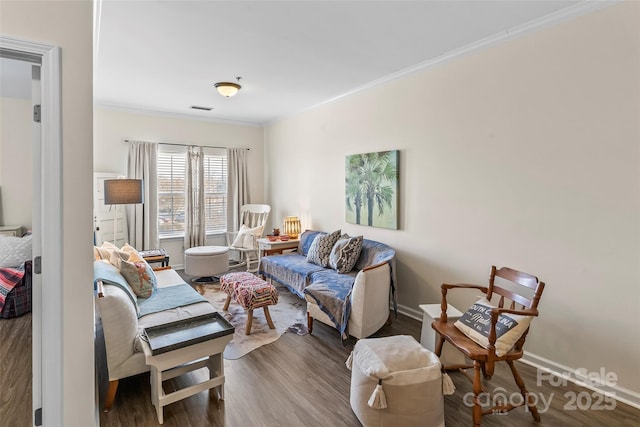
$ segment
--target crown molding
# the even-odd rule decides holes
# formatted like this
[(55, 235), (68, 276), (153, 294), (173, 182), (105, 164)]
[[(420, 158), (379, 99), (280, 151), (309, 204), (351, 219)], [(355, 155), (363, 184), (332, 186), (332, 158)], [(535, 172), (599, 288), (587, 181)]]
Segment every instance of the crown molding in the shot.
[(94, 104), (94, 108), (99, 110), (112, 111), (133, 114), (170, 118), (185, 120), (190, 120), (213, 123), (238, 126), (263, 128), (263, 124), (236, 120), (230, 120), (217, 118), (196, 116), (184, 113), (180, 113), (157, 110), (150, 109), (145, 107), (106, 103), (95, 101)]
[(622, 2), (624, 0), (586, 0), (516, 27), (500, 32), (423, 62), (362, 85), (338, 96), (303, 109), (297, 112), (271, 120), (264, 125), (269, 125), (304, 112), (338, 101), (350, 96), (394, 81), (436, 67), (448, 62), (494, 46), (504, 42), (516, 39), (527, 34), (536, 32), (549, 27), (571, 20), (575, 18)]

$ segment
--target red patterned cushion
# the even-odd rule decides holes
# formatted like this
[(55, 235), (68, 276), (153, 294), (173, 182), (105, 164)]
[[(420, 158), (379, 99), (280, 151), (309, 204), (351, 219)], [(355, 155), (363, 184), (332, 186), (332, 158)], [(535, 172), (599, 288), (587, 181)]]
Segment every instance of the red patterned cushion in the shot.
[(278, 293), (274, 286), (260, 278), (248, 272), (237, 272), (224, 275), (220, 278), (221, 288), (224, 291), (235, 301), (247, 310), (259, 308), (265, 306), (278, 304)]

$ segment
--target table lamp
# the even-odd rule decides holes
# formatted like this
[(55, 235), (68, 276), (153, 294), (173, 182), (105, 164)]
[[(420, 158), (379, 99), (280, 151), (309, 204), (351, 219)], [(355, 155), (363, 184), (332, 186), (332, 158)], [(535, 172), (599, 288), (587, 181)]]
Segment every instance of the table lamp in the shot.
[(293, 239), (297, 239), (301, 231), (301, 222), (297, 216), (287, 216), (284, 220), (283, 229), (285, 234), (289, 235)]

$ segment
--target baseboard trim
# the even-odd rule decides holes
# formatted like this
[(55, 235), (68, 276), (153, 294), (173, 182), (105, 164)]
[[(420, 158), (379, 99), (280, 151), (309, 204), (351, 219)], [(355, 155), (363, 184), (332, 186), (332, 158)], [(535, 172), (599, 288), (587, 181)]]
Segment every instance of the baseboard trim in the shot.
[[(628, 389), (614, 384), (596, 384), (603, 381), (594, 381), (589, 379), (587, 371), (583, 368), (572, 368), (567, 366), (529, 352), (525, 352), (525, 356), (520, 360), (524, 363), (585, 388), (611, 397), (617, 401), (631, 406), (640, 410), (640, 393)], [(398, 305), (398, 312), (411, 318), (418, 320), (422, 323), (422, 312), (418, 310), (402, 305)], [(597, 372), (601, 376), (607, 375), (606, 373)]]
[(423, 315), (422, 311), (421, 310), (417, 310), (403, 305), (398, 304), (398, 311), (399, 313), (407, 316), (416, 320), (422, 321)]
[[(627, 389), (616, 384), (598, 384), (606, 381), (595, 381), (589, 379), (588, 374), (584, 368), (572, 368), (526, 351), (521, 361), (540, 370), (547, 372), (562, 379), (575, 383), (577, 385), (605, 395), (613, 398), (617, 401), (624, 403), (640, 410), (640, 393)], [(598, 372), (599, 377), (605, 376), (608, 372)]]

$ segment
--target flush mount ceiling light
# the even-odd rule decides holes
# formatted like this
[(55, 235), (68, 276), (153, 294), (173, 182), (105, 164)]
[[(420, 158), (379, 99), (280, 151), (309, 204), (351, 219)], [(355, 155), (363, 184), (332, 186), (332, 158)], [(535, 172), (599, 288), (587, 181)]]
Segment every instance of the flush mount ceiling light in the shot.
[[(233, 96), (241, 89), (241, 85), (237, 83), (229, 82), (219, 82), (214, 85), (219, 93), (223, 96), (228, 98)], [(237, 81), (240, 81), (241, 77), (236, 77)]]

